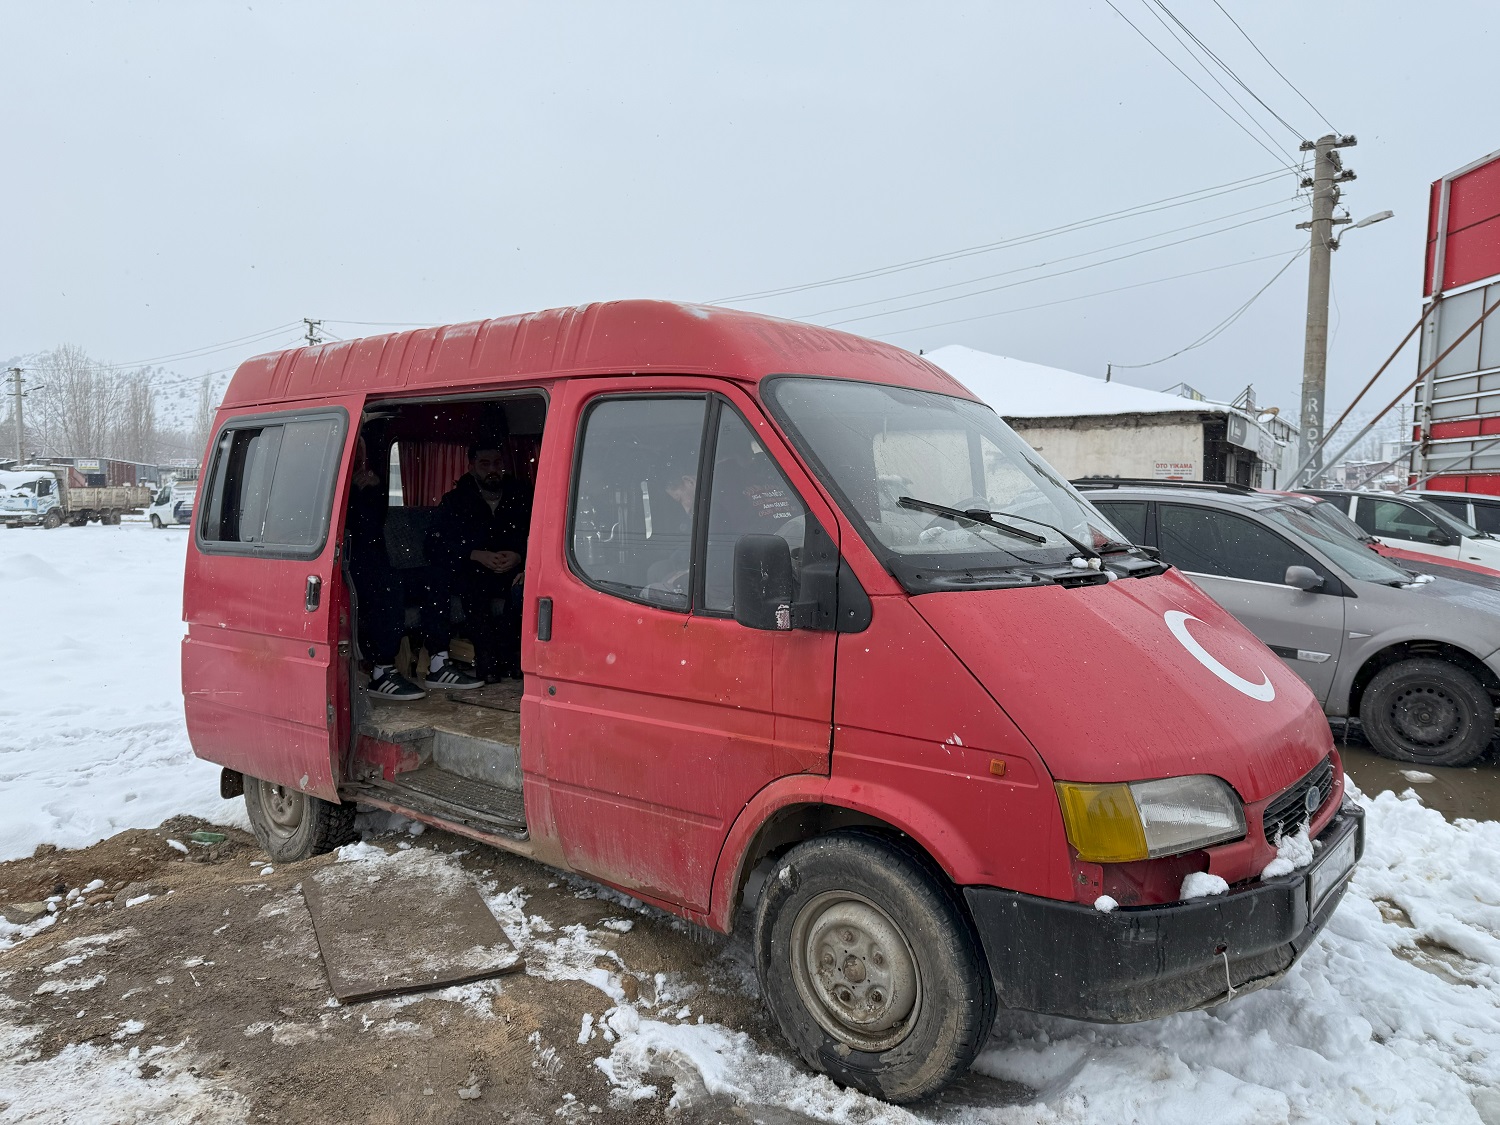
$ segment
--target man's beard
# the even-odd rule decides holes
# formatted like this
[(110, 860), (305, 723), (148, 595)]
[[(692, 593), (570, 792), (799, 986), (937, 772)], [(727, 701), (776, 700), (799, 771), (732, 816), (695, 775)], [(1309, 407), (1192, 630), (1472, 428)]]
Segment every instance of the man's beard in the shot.
[(499, 473), (493, 473), (476, 478), (481, 489), (486, 492), (497, 493), (503, 489), (504, 475)]

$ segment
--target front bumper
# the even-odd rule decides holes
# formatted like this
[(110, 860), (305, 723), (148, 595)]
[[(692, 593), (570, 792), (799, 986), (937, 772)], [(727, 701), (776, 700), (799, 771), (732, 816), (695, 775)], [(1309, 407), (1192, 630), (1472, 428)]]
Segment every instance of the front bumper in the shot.
[(1221, 895), (1178, 903), (1101, 912), (1090, 906), (1036, 897), (990, 887), (963, 888), (988, 960), (1001, 1004), (1011, 1008), (1099, 1022), (1136, 1022), (1221, 1003), (1228, 998), (1231, 986), (1236, 994), (1266, 986), (1284, 974), (1323, 928), (1346, 891), (1353, 868), (1326, 887), (1328, 872), (1320, 870), (1352, 834), (1356, 863), (1364, 849), (1364, 811), (1347, 802), (1318, 838), (1317, 860), (1308, 868), (1282, 877), (1264, 879)]

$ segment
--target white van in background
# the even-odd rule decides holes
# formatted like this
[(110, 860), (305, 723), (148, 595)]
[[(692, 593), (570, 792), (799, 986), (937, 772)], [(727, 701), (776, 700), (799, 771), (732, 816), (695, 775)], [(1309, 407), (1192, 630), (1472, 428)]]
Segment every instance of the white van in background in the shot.
[(160, 529), (172, 526), (188, 526), (192, 522), (198, 484), (198, 479), (177, 480), (158, 489), (148, 510), (148, 517), (153, 528)]

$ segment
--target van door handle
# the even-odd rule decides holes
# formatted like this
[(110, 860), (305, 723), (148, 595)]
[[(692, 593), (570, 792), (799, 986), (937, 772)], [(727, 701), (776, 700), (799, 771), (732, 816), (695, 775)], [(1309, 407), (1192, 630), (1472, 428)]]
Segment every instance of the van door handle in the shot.
[(314, 612), (318, 609), (320, 602), (322, 579), (316, 575), (311, 575), (307, 577), (305, 589), (305, 607), (307, 612)]
[(550, 641), (552, 632), (553, 600), (549, 597), (543, 597), (538, 600), (537, 623), (537, 640), (542, 641)]

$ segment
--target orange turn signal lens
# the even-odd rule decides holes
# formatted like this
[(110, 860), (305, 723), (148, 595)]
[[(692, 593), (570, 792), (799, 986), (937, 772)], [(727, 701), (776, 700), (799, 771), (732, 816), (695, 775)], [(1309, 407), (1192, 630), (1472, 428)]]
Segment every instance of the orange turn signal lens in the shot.
[(1083, 860), (1090, 862), (1125, 862), (1149, 858), (1149, 851), (1141, 818), (1129, 786), (1125, 784), (1087, 784), (1055, 782), (1068, 839)]

